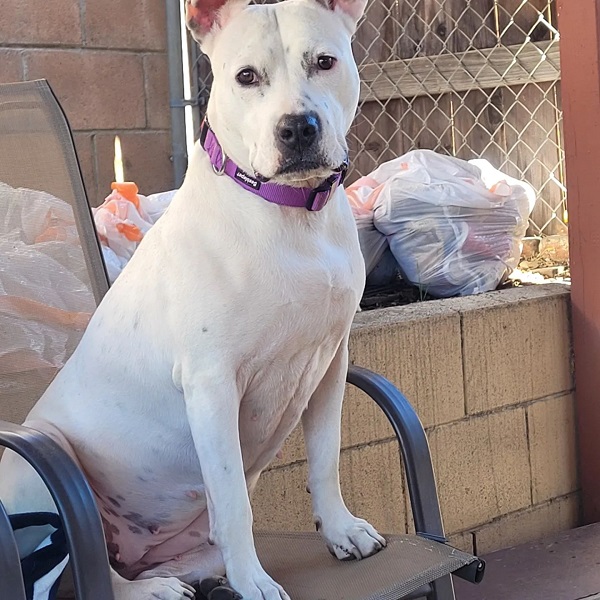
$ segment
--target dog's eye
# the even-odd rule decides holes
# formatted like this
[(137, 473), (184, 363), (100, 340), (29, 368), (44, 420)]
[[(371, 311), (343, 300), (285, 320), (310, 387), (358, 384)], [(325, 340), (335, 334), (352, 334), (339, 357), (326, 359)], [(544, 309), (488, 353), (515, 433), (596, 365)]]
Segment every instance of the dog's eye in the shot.
[(258, 75), (253, 69), (249, 68), (245, 68), (238, 73), (236, 77), (237, 82), (244, 86), (248, 86), (253, 85), (258, 83)]
[(324, 55), (318, 57), (317, 62), (319, 69), (324, 70), (329, 70), (333, 67), (337, 60), (333, 57)]

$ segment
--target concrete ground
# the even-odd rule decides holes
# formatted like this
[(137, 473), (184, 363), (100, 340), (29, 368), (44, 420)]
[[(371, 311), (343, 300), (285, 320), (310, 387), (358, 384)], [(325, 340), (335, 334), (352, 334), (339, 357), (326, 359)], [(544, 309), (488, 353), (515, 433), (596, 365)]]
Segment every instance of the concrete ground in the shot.
[(569, 531), (538, 541), (495, 552), (483, 557), (487, 564), (484, 581), (478, 585), (472, 585), (459, 580), (456, 581), (456, 592), (457, 600), (600, 600), (600, 523)]

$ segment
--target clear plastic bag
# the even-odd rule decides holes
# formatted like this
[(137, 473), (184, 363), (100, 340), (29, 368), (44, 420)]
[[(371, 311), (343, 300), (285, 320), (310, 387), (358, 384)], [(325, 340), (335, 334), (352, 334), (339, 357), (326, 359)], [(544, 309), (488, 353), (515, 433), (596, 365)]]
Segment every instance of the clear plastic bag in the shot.
[(0, 182), (0, 396), (20, 399), (37, 397), (64, 363), (78, 342), (95, 307), (71, 205), (46, 193), (22, 188), (17, 189)]
[(367, 277), (371, 274), (382, 258), (388, 246), (386, 238), (374, 225), (374, 205), (378, 192), (376, 191), (379, 183), (370, 177), (362, 177), (345, 190), (357, 225), (359, 241), (365, 264)]
[(385, 235), (404, 278), (434, 296), (445, 297), (478, 293), (495, 289), (507, 274), (517, 266), (521, 251), (522, 239), (527, 229), (528, 217), (535, 203), (535, 192), (529, 185), (504, 175), (484, 160), (465, 161), (426, 150), (416, 150), (382, 165), (369, 176), (380, 185), (374, 204), (374, 226)]

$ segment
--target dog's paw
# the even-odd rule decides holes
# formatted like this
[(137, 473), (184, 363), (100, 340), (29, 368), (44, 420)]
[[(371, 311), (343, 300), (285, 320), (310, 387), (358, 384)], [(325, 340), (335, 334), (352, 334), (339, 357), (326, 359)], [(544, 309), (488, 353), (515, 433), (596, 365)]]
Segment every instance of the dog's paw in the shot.
[(324, 520), (316, 519), (317, 528), (322, 534), (331, 553), (340, 560), (360, 560), (376, 553), (386, 546), (387, 542), (369, 523), (348, 513), (343, 518)]
[(180, 581), (180, 580), (174, 577), (162, 578), (164, 577), (154, 577), (150, 579), (118, 582), (112, 582), (116, 600), (139, 600), (142, 598), (150, 600), (188, 600), (195, 598), (195, 591), (193, 587)]
[(228, 577), (229, 584), (239, 593), (244, 600), (291, 600), (283, 588), (270, 577), (264, 570), (260, 569), (244, 577)]

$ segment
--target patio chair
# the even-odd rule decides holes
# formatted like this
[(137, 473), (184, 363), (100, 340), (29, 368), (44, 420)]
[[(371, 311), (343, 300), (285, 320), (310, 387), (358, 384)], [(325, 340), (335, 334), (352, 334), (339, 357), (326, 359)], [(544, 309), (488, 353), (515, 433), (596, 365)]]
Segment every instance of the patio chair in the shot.
[[(363, 561), (341, 562), (330, 556), (317, 533), (255, 533), (257, 549), (265, 569), (286, 588), (293, 600), (392, 600), (426, 598), (433, 600), (455, 599), (450, 572), (471, 582), (480, 582), (485, 564), (477, 558), (448, 546), (444, 535), (431, 459), (424, 429), (410, 404), (387, 379), (359, 367), (351, 366), (346, 380), (368, 394), (386, 414), (396, 433), (405, 467), (416, 535), (389, 535), (387, 549)], [(70, 239), (70, 251), (58, 259), (59, 267), (72, 268), (81, 284), (71, 296), (59, 297), (60, 306), (53, 305), (55, 293), (22, 301), (3, 282), (4, 273), (0, 267), (0, 332), (4, 319), (12, 319), (9, 324), (34, 323), (37, 328), (46, 317), (48, 327), (60, 328), (66, 355), (71, 351), (83, 331), (77, 319), (59, 318), (61, 314), (81, 314), (81, 291), (87, 293), (91, 311), (109, 287), (81, 176), (68, 123), (46, 80), (0, 86), (0, 209), (7, 206), (3, 193), (22, 202), (30, 196), (16, 188), (44, 192), (69, 204), (72, 210), (78, 240)], [(84, 600), (111, 600), (107, 554), (101, 522), (92, 491), (78, 468), (62, 450), (43, 433), (0, 420), (0, 445), (20, 453), (41, 475), (56, 502), (68, 544), (77, 599)], [(10, 348), (10, 352), (3, 352), (4, 342), (0, 343), (0, 391), (11, 391), (0, 404), (0, 417), (22, 420), (58, 367), (47, 357), (40, 363), (27, 354), (28, 348)], [(16, 544), (8, 515), (0, 502), (0, 598), (25, 599)], [(44, 281), (46, 276), (33, 263), (27, 277)], [(44, 235), (34, 241), (61, 241), (65, 233)]]

